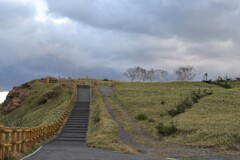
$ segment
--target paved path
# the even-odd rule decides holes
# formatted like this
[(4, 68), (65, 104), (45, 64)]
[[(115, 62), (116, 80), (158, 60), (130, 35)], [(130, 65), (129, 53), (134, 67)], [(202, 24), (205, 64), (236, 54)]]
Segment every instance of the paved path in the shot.
[[(157, 157), (150, 157), (141, 155), (127, 154), (119, 153), (97, 149), (87, 147), (85, 142), (86, 134), (86, 129), (87, 131), (86, 124), (87, 124), (86, 119), (88, 116), (88, 112), (87, 108), (89, 107), (90, 96), (90, 89), (87, 87), (83, 87), (79, 86), (77, 94), (77, 101), (64, 128), (62, 132), (56, 140), (46, 145), (39, 151), (35, 154), (25, 159), (26, 160), (165, 160)], [(88, 106), (85, 105), (88, 104)]]
[(34, 155), (26, 159), (27, 160), (164, 160), (156, 157), (149, 157), (140, 155), (126, 154), (119, 153), (108, 151), (97, 149), (85, 147), (71, 146), (61, 146), (63, 147), (47, 145)]

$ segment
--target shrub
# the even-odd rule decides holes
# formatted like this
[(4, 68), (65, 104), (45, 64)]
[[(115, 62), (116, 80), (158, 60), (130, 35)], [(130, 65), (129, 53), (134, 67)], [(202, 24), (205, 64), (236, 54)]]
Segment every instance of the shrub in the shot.
[(155, 120), (151, 118), (147, 121), (151, 123), (155, 122)]
[(46, 103), (47, 103), (48, 100), (51, 99), (57, 98), (61, 93), (61, 88), (62, 87), (58, 86), (53, 89), (53, 90), (45, 92), (38, 101), (38, 105), (42, 105)]
[(168, 112), (169, 115), (173, 117), (179, 114), (183, 113), (188, 109), (192, 108), (194, 103), (195, 104), (198, 103), (199, 100), (204, 97), (210, 95), (214, 93), (210, 90), (209, 93), (207, 90), (203, 90), (202, 94), (200, 89), (199, 88), (198, 92), (193, 91), (190, 96), (186, 98), (183, 102), (176, 107), (176, 108), (169, 111)]
[(95, 123), (99, 123), (100, 121), (100, 117), (98, 115), (94, 117), (94, 121)]
[(175, 127), (173, 124), (172, 122), (170, 125), (164, 125), (163, 123), (159, 123), (156, 127), (158, 134), (162, 136), (169, 136), (175, 134), (177, 131), (176, 125)]
[(140, 121), (143, 120), (147, 120), (148, 119), (146, 115), (142, 113), (141, 113), (137, 115), (136, 118), (136, 119)]
[(161, 101), (161, 104), (164, 105), (165, 103), (165, 101)]

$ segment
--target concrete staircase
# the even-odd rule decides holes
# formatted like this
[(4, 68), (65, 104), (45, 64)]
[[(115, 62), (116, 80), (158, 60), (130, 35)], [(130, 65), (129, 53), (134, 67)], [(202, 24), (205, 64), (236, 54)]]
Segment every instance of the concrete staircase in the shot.
[(66, 145), (72, 144), (83, 145), (86, 143), (86, 137), (88, 125), (89, 112), (90, 96), (90, 87), (88, 86), (78, 86), (77, 91), (77, 96), (76, 101), (67, 121), (62, 131), (55, 141), (52, 143), (57, 145), (61, 144)]

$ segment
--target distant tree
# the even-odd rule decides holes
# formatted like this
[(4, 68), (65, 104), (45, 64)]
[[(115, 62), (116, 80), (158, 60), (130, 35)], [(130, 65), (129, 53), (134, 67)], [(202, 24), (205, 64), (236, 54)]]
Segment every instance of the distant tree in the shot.
[(156, 70), (155, 71), (155, 81), (160, 81), (168, 75), (168, 72), (164, 70), (158, 69)]
[(122, 74), (131, 81), (138, 80), (143, 82), (148, 81), (160, 81), (168, 74), (167, 71), (166, 71), (159, 69), (156, 70), (154, 69), (147, 70), (143, 68), (139, 67), (134, 67), (136, 68), (131, 68), (127, 69), (127, 71)]
[(183, 81), (188, 80), (192, 80), (196, 75), (196, 71), (194, 67), (192, 66), (188, 66), (186, 67), (180, 67), (175, 70), (174, 71), (177, 77), (177, 80)]
[(153, 81), (155, 81), (156, 77), (156, 71), (157, 70), (151, 69), (147, 71), (147, 79), (152, 82)]
[(134, 68), (136, 69), (137, 76), (140, 81), (144, 82), (148, 79), (147, 70), (143, 68), (139, 67)]
[(134, 81), (137, 77), (137, 75), (136, 68), (131, 68), (127, 69), (127, 71), (122, 74), (131, 81)]

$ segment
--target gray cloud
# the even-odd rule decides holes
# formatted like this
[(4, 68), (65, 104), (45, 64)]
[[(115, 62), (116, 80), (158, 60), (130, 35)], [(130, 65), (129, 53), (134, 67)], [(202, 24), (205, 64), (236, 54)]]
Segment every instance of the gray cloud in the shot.
[[(38, 11), (34, 2), (22, 3), (17, 0), (11, 1), (0, 1), (0, 53), (1, 57), (0, 62), (0, 90), (5, 90), (15, 85), (23, 83), (28, 80), (49, 75), (68, 77), (94, 77), (99, 78), (122, 79), (122, 73), (129, 67), (141, 66), (147, 68), (156, 68), (165, 69), (170, 72), (169, 80), (174, 80), (173, 69), (180, 66), (191, 65), (196, 67), (199, 74), (197, 80), (201, 79), (203, 73), (208, 72), (213, 79), (219, 75), (240, 76), (238, 69), (240, 56), (239, 52), (240, 48), (239, 44), (240, 36), (239, 21), (240, 15), (239, 2), (235, 0), (223, 1), (225, 0), (208, 0), (204, 1), (194, 0), (153, 0), (149, 1), (143, 0), (120, 0), (116, 1), (112, 0), (72, 0), (69, 2), (61, 0), (45, 0), (48, 7), (48, 11), (42, 21), (37, 21), (36, 16)], [(55, 22), (56, 18), (66, 18), (67, 22), (59, 24)]]
[(0, 81), (0, 90), (7, 90), (11, 88), (13, 86), (19, 85), (28, 81), (32, 80), (34, 78), (41, 78), (49, 75), (57, 77), (59, 76), (62, 77), (70, 77), (74, 78), (85, 77), (99, 78), (101, 79), (105, 78), (114, 79), (121, 79), (121, 73), (119, 73), (110, 68), (105, 67), (101, 66), (97, 67), (91, 67), (81, 66), (83, 67), (73, 65), (72, 62), (63, 58), (57, 57), (52, 55), (46, 56), (42, 56), (41, 55), (34, 57), (30, 57), (26, 59), (18, 61), (18, 64), (15, 66), (11, 65), (3, 67), (0, 67), (0, 76), (1, 74)]
[[(240, 16), (239, 9), (239, 2), (235, 0), (224, 1), (222, 0), (208, 0), (204, 1), (192, 0), (184, 0), (180, 1), (174, 0), (153, 0), (149, 1), (143, 0), (121, 0), (117, 1), (105, 0), (92, 0), (88, 1), (80, 0), (72, 0), (71, 3), (61, 0), (47, 0), (50, 8), (50, 11), (59, 15), (60, 16), (65, 16), (83, 23), (96, 27), (103, 28), (108, 30), (111, 29), (129, 32), (136, 32), (138, 33), (155, 35), (163, 37), (169, 37), (176, 36), (190, 40), (209, 40), (230, 39), (235, 31), (239, 31), (237, 18)], [(232, 25), (229, 21), (238, 25), (232, 26)]]
[(32, 5), (23, 5), (22, 3), (15, 1), (6, 1), (2, 0), (4, 1), (0, 1), (0, 14), (1, 12), (0, 17), (0, 23), (1, 29), (4, 28), (14, 27), (20, 23), (21, 23), (26, 20), (26, 18), (32, 17), (35, 11)]

